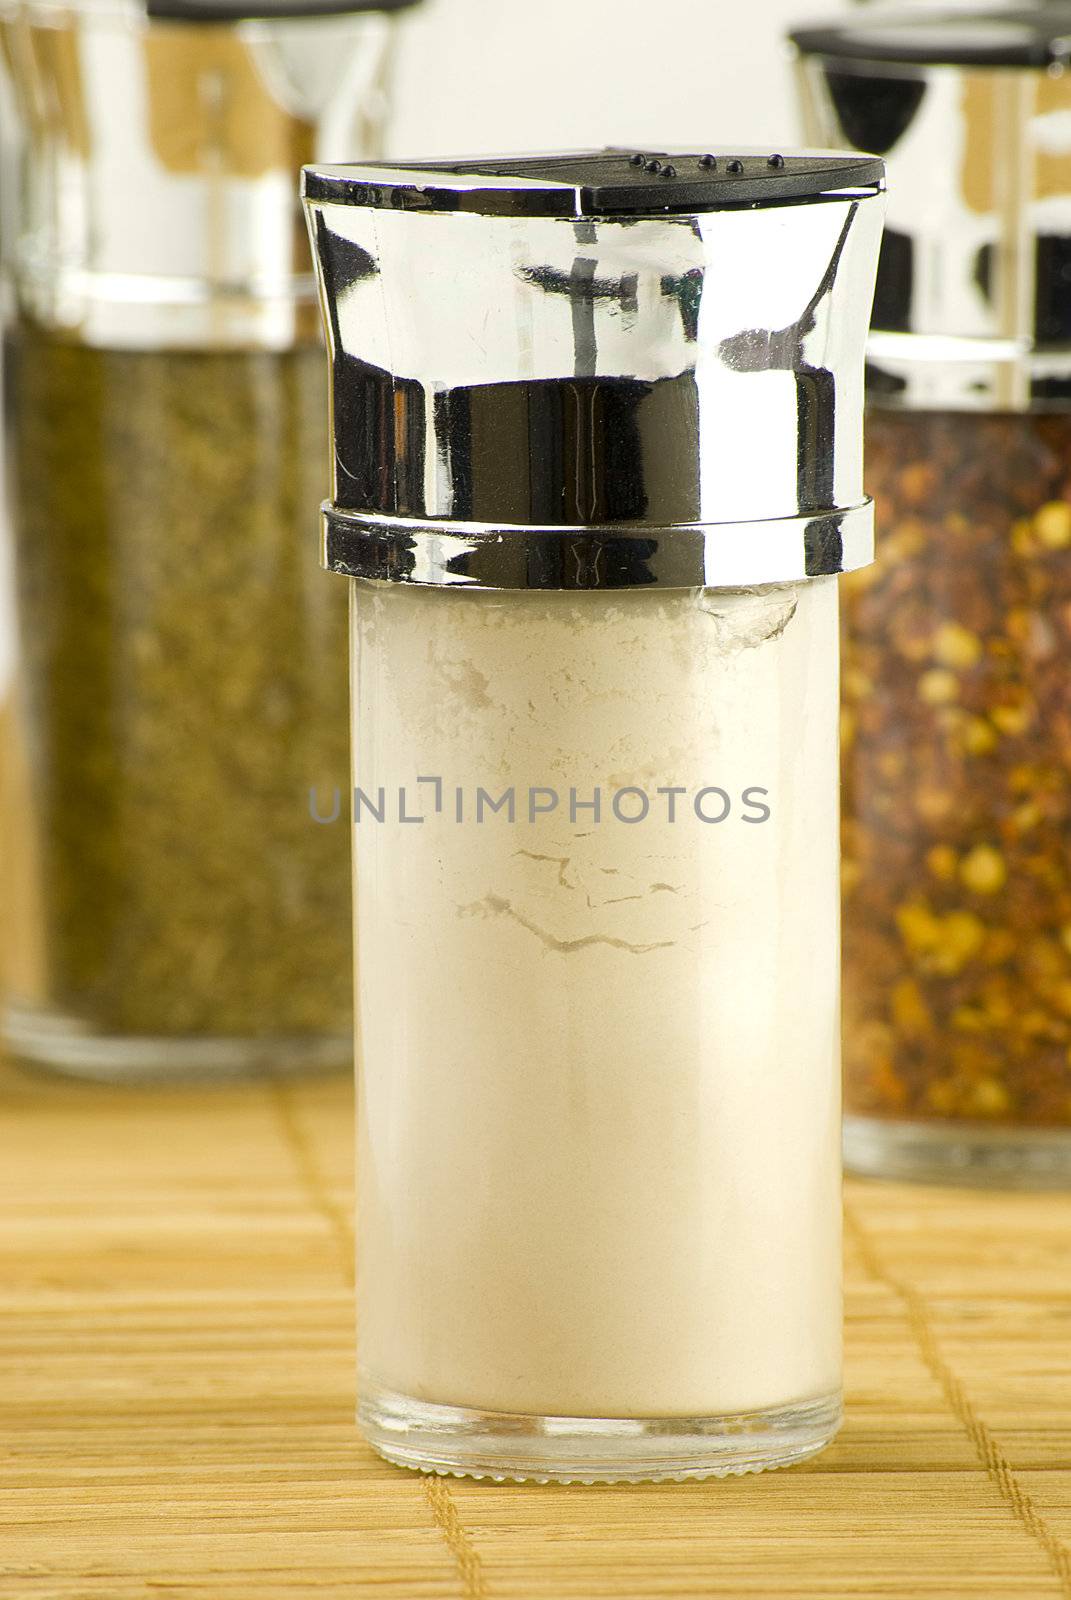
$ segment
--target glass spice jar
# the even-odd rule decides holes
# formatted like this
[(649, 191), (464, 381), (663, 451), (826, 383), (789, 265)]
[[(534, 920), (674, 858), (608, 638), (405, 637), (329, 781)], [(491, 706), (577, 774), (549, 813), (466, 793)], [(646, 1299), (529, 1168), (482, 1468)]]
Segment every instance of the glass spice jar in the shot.
[(15, 0), (0, 17), (16, 120), (6, 133), (21, 174), (5, 241), (4, 422), (18, 617), (13, 842), (19, 857), (15, 941), (4, 978), (3, 1043), (20, 1060), (96, 1078), (287, 1070), (346, 1063), (350, 1050), (348, 841), (339, 802), (348, 785), (344, 603), (323, 590), (308, 538), (308, 507), (327, 477), (326, 370), (295, 173), (310, 155), (378, 150), (395, 0), (229, 6), (224, 0), (65, 5)]
[(872, 558), (872, 509), (861, 488), (862, 358), (883, 211), (881, 162), (859, 157), (613, 151), (442, 166), (306, 168), (305, 189), (333, 358), (336, 494), (325, 510), (325, 562), (351, 579), (358, 1074), (358, 1290), (360, 1427), (389, 1460), (437, 1471), (571, 1481), (700, 1477), (784, 1465), (824, 1446), (841, 1415), (837, 575)]
[(1071, 701), (1067, 665), (1071, 625), (1071, 171), (1059, 131), (1071, 112), (1071, 77), (1064, 75), (1071, 6), (977, 13), (913, 11), (795, 33), (810, 136), (877, 150), (889, 157), (890, 199), (869, 351), (868, 461), (879, 527), (877, 564), (846, 581), (843, 611), (844, 1032), (847, 1163), (857, 1171), (894, 1177), (1032, 1185), (1071, 1183)]

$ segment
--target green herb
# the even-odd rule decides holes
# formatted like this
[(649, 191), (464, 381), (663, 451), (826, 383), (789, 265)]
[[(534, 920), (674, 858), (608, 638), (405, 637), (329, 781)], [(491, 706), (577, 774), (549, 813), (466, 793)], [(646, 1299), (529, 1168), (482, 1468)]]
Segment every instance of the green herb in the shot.
[(112, 351), (69, 344), (23, 325), (7, 336), (5, 374), (20, 632), (23, 735), (28, 748), (44, 954), (38, 992), (14, 997), (20, 1006), (110, 1035), (199, 1036), (348, 1035), (350, 1024), (349, 838), (344, 815), (329, 827), (312, 821), (308, 794), (315, 787), (323, 816), (348, 786), (345, 585), (326, 577), (317, 566), (316, 510), (327, 481), (326, 369), (322, 350), (189, 353)]

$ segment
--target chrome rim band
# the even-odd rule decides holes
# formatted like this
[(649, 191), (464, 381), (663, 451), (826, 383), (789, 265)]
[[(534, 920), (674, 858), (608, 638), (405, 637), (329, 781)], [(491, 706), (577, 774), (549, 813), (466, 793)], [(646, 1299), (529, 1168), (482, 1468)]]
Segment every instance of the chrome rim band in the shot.
[(323, 564), (328, 569), (354, 578), (428, 586), (502, 590), (586, 590), (660, 587), (671, 589), (752, 587), (769, 583), (794, 582), (851, 571), (870, 564), (874, 557), (873, 506), (869, 500), (854, 507), (761, 521), (663, 526), (535, 527), (423, 521), (341, 510), (327, 502), (323, 508)]
[(14, 273), (4, 277), (2, 288), (7, 315), (29, 323), (58, 338), (92, 348), (115, 350), (287, 350), (295, 346), (323, 343), (314, 278), (308, 274), (295, 274), (272, 281), (252, 279), (230, 283), (134, 274), (69, 271), (46, 274)]
[(1038, 344), (1023, 340), (888, 331), (872, 327), (867, 344), (867, 401), (872, 406), (909, 410), (1019, 412), (1071, 410), (1071, 346)]

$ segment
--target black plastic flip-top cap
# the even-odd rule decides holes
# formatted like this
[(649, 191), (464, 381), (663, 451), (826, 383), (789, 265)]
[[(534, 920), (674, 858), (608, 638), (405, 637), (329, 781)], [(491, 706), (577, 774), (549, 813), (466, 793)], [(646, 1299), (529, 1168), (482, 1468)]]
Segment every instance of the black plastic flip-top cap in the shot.
[(325, 16), (335, 16), (369, 12), (392, 12), (418, 5), (421, 0), (147, 0), (147, 13), (150, 19), (165, 21), (211, 23), (230, 23), (242, 21), (298, 19)]
[(885, 173), (881, 159), (851, 154), (790, 154), (779, 151), (712, 150), (691, 152), (622, 148), (594, 152), (406, 164), (374, 164), (305, 168), (302, 189), (306, 200), (369, 207), (471, 212), (496, 215), (571, 216), (636, 216), (808, 201), (846, 190), (880, 187)]
[(1063, 3), (1021, 7), (956, 10), (929, 8), (912, 11), (876, 11), (873, 15), (843, 22), (802, 26), (789, 32), (791, 41), (804, 54), (881, 64), (1046, 69), (1071, 63), (1071, 4)]

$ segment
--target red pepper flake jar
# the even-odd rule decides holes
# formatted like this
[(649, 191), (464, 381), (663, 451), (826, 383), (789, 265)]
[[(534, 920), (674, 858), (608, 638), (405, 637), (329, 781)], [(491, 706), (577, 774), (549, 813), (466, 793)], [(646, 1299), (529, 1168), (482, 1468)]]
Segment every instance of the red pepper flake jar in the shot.
[(890, 201), (869, 352), (868, 470), (878, 514), (878, 562), (845, 582), (843, 649), (844, 1014), (847, 1164), (859, 1172), (890, 1177), (1039, 1186), (1071, 1182), (1071, 325), (1071, 42), (1071, 6), (1018, 11), (885, 13), (794, 34), (810, 139), (856, 146), (887, 157)]

